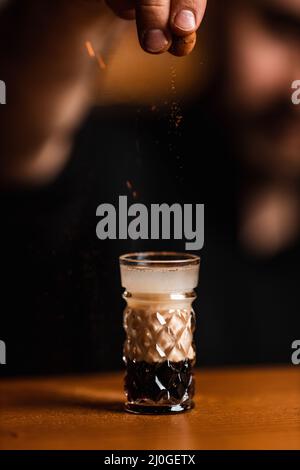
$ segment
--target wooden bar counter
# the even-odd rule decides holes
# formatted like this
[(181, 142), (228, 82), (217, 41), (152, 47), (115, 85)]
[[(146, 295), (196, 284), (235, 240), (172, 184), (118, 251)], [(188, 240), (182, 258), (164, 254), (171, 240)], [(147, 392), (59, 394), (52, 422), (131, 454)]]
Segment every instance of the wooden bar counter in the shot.
[(198, 370), (196, 374), (197, 391), (196, 396), (196, 407), (193, 411), (183, 414), (159, 416), (131, 415), (123, 411), (123, 374), (119, 373), (44, 378), (4, 379), (0, 381), (0, 448), (8, 450), (15, 449), (64, 449), (151, 450), (240, 449), (300, 449), (300, 367), (206, 369)]

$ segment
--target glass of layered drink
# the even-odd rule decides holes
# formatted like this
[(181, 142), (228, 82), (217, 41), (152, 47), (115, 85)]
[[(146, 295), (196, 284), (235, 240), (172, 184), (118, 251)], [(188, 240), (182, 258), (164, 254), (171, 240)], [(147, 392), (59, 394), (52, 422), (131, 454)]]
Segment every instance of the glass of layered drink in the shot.
[(124, 359), (127, 370), (125, 380), (125, 389), (127, 400), (125, 406), (126, 410), (135, 413), (174, 413), (188, 410), (193, 407), (194, 384), (193, 371), (195, 360), (195, 349), (193, 339), (193, 335), (195, 327), (195, 316), (192, 305), (196, 296), (194, 290), (198, 283), (200, 259), (197, 255), (162, 252), (148, 252), (127, 254), (120, 257), (121, 279), (122, 285), (125, 289), (123, 296), (127, 304), (124, 313), (124, 325), (126, 336), (124, 347)]

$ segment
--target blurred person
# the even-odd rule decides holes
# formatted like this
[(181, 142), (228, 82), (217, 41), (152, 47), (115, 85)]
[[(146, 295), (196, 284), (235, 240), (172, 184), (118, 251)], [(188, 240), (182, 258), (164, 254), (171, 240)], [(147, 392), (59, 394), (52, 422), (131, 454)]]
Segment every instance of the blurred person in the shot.
[(296, 0), (235, 0), (225, 7), (226, 19), (225, 71), (222, 92), (223, 109), (229, 121), (229, 127), (239, 155), (252, 178), (244, 187), (240, 226), (239, 230), (241, 239), (252, 251), (268, 254), (276, 253), (297, 239), (300, 228), (299, 186), (300, 170), (300, 107), (292, 104), (292, 84), (300, 75), (300, 3)]
[[(210, 0), (205, 28), (211, 30), (212, 46), (208, 45), (207, 54), (216, 67), (207, 88), (192, 107), (185, 109), (181, 139), (176, 135), (169, 137), (168, 123), (155, 122), (146, 111), (139, 120), (138, 140), (136, 112), (119, 108), (92, 116), (76, 136), (74, 150), (70, 150), (70, 138), (91, 102), (86, 95), (90, 72), (82, 48), (84, 34), (79, 35), (73, 19), (68, 23), (62, 14), (53, 31), (53, 38), (69, 37), (64, 46), (46, 35), (42, 69), (39, 53), (32, 54), (32, 46), (40, 50), (45, 27), (37, 30), (39, 41), (30, 41), (30, 54), (12, 61), (11, 38), (1, 31), (1, 42), (6, 45), (1, 59), (8, 69), (7, 83), (13, 83), (22, 58), (26, 65), (23, 75), (28, 77), (27, 90), (33, 78), (35, 102), (28, 102), (29, 93), (22, 94), (22, 113), (12, 106), (1, 125), (5, 132), (1, 144), (3, 189), (2, 213), (6, 215), (2, 246), (9, 246), (6, 267), (11, 317), (6, 335), (13, 340), (17, 333), (11, 325), (18, 325), (18, 338), (13, 365), (15, 369), (41, 371), (45, 362), (47, 370), (59, 370), (116, 367), (121, 356), (122, 335), (120, 318), (121, 306), (118, 295), (112, 295), (120, 283), (113, 262), (121, 252), (143, 249), (181, 249), (177, 244), (149, 243), (103, 243), (103, 249), (95, 241), (95, 210), (98, 203), (113, 201), (134, 184), (141, 202), (172, 202), (176, 200), (206, 202), (206, 237), (197, 307), (200, 314), (196, 339), (201, 364), (290, 362), (290, 346), (300, 330), (298, 284), (300, 271), (299, 226), (299, 108), (291, 103), (291, 83), (299, 76), (299, 32), (300, 10), (298, 0), (235, 0), (226, 3)], [(204, 12), (205, 2), (199, 2), (198, 26)], [(31, 349), (22, 337), (23, 331), (30, 332)], [(23, 304), (31, 313), (19, 320)], [(94, 13), (86, 16), (88, 27), (95, 18)], [(32, 15), (26, 14), (28, 28), (32, 26)], [(169, 152), (171, 138), (177, 146), (176, 150)], [(16, 300), (10, 295), (14, 289), (20, 290)], [(60, 7), (56, 5), (52, 13), (55, 19)], [(35, 70), (44, 70), (43, 79), (37, 74)], [(22, 16), (20, 35), (26, 25)], [(69, 23), (71, 35), (63, 34)], [(35, 12), (36, 3), (28, 1)], [(20, 350), (25, 359), (20, 363)], [(56, 61), (48, 61), (55, 54)]]
[[(196, 134), (202, 143), (193, 149), (193, 159), (187, 167), (189, 185), (197, 190), (207, 203), (206, 216), (206, 239), (202, 267), (199, 301), (201, 315), (198, 323), (200, 356), (204, 362), (216, 362), (223, 359), (228, 362), (290, 362), (290, 346), (293, 336), (299, 335), (299, 314), (300, 300), (298, 291), (300, 254), (300, 196), (299, 192), (300, 174), (300, 108), (292, 103), (292, 84), (300, 75), (300, 3), (296, 0), (235, 0), (231, 2), (209, 2), (206, 26), (212, 29), (211, 47), (207, 52), (215, 64), (206, 92), (200, 98), (187, 124), (187, 140), (191, 141)], [(191, 172), (196, 158), (200, 161), (199, 172)]]

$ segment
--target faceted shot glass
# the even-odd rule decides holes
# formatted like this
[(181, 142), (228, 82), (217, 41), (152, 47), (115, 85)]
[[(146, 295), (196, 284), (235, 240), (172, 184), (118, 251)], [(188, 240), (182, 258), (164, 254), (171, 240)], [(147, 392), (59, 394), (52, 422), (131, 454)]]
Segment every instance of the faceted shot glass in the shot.
[(195, 315), (191, 305), (196, 297), (194, 290), (198, 283), (200, 259), (197, 255), (162, 252), (148, 252), (127, 254), (120, 257), (120, 264), (122, 285), (125, 289), (123, 296), (127, 303), (124, 313), (124, 325), (126, 336), (124, 347), (124, 360), (126, 365), (125, 390), (127, 400), (124, 408), (129, 412), (151, 414), (176, 413), (186, 411), (193, 407), (194, 386), (193, 369), (195, 362), (195, 348), (193, 340), (193, 335), (195, 327)]

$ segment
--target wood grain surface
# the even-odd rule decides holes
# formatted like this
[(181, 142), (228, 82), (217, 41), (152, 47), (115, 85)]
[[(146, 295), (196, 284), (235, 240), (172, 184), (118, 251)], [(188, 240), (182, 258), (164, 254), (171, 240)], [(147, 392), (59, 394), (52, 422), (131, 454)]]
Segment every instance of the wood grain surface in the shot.
[(196, 374), (197, 391), (196, 398), (196, 408), (190, 412), (176, 415), (156, 416), (130, 415), (123, 411), (122, 374), (105, 374), (64, 377), (29, 379), (5, 379), (0, 382), (0, 449), (64, 449), (149, 450), (242, 449), (300, 449), (300, 367), (281, 367), (279, 368), (256, 368), (199, 370)]

